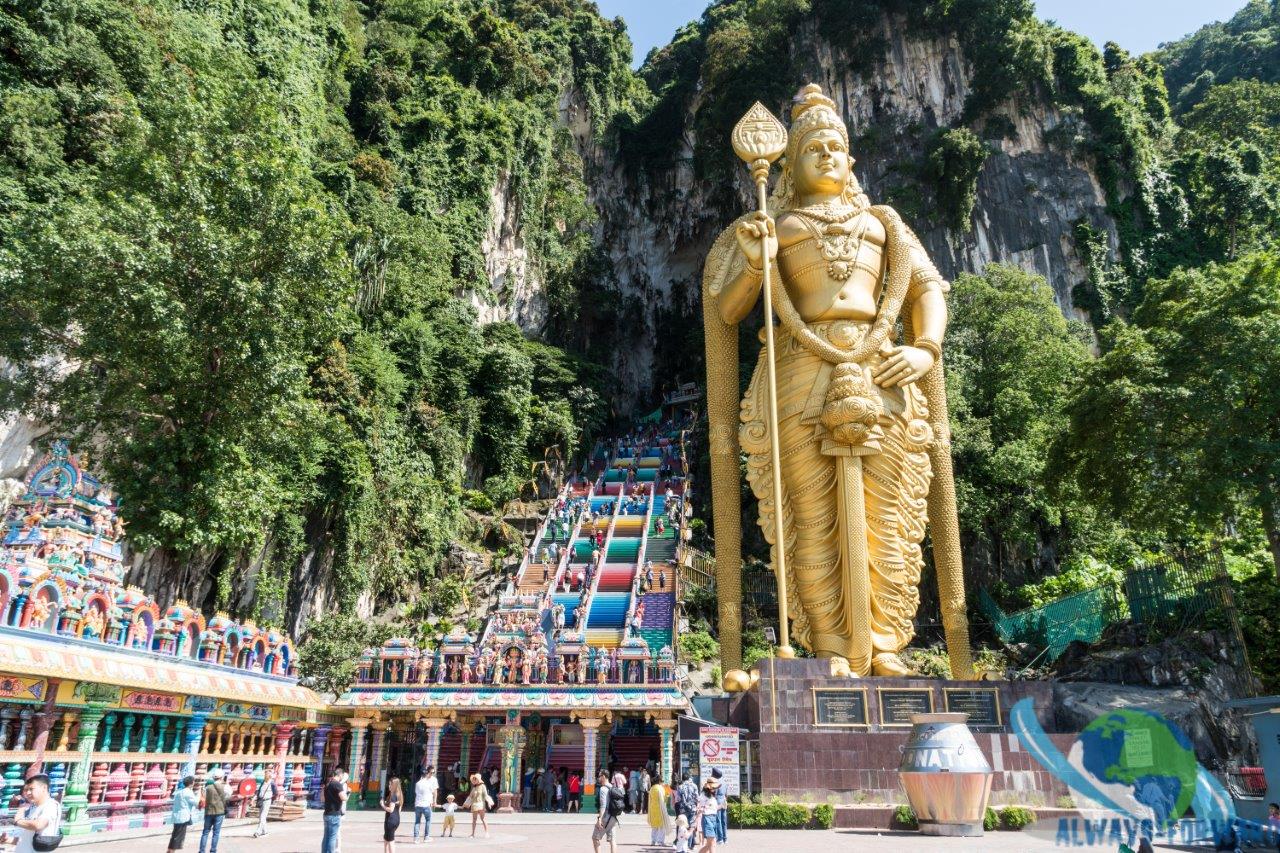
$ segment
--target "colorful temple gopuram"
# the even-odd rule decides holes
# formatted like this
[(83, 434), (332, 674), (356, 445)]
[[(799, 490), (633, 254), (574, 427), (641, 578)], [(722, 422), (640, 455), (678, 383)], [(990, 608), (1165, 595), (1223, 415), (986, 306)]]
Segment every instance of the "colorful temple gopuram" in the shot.
[(6, 513), (0, 568), (0, 837), (12, 819), (25, 776), (46, 772), (64, 808), (64, 831), (69, 835), (161, 825), (169, 819), (172, 794), (181, 776), (191, 774), (200, 782), (215, 767), (223, 768), (238, 796), (231, 813), (241, 813), (264, 769), (273, 765), (293, 802), (318, 794), (323, 767), (345, 759), (342, 717), (327, 715), (325, 701), (297, 682), (295, 649), (287, 636), (219, 615), (209, 620), (180, 599), (166, 608), (124, 582), (121, 542), (123, 531), (111, 490), (84, 470), (65, 444), (57, 441)]
[(689, 705), (676, 683), (674, 641), (679, 579), (677, 551), (686, 530), (686, 473), (681, 431), (668, 422), (665, 429), (650, 426), (609, 445), (597, 445), (591, 475), (565, 486), (539, 528), (532, 544), (482, 630), (473, 635), (459, 629), (420, 649), (407, 639), (394, 639), (362, 655), (357, 682), (333, 706), (354, 716), (348, 723), (357, 746), (365, 729), (373, 730), (366, 760), (351, 766), (352, 782), (372, 803), (390, 775), (400, 776), (409, 791), (423, 766), (440, 767), (443, 787), (463, 786), (471, 772), (500, 773), (500, 809), (519, 809), (522, 776), (538, 767), (584, 774), (584, 812), (594, 807), (594, 769), (610, 763), (635, 768), (652, 761), (668, 779), (673, 771), (677, 718)]
[(113, 494), (59, 441), (33, 471), (5, 514), (0, 570), (0, 843), (9, 833), (25, 778), (46, 772), (64, 809), (63, 832), (72, 835), (162, 826), (169, 821), (175, 785), (188, 774), (201, 785), (216, 767), (224, 772), (235, 793), (229, 814), (244, 817), (267, 768), (273, 767), (286, 795), (273, 805), (274, 816), (288, 818), (320, 805), (322, 782), (337, 765), (349, 769), (354, 803), (375, 804), (390, 775), (399, 775), (407, 791), (426, 765), (438, 765), (446, 789), (463, 790), (468, 772), (500, 773), (502, 807), (519, 809), (523, 772), (546, 767), (584, 773), (584, 809), (594, 803), (593, 767), (659, 765), (665, 777), (672, 772), (677, 718), (689, 705), (676, 682), (675, 623), (679, 590), (678, 551), (687, 530), (685, 459), (681, 431), (668, 421), (596, 448), (588, 469), (560, 492), (482, 630), (472, 635), (458, 629), (422, 647), (398, 638), (363, 654), (356, 683), (332, 704), (299, 683), (295, 645), (279, 631), (233, 620), (221, 612), (209, 620), (182, 599), (165, 606), (124, 582), (123, 529)]

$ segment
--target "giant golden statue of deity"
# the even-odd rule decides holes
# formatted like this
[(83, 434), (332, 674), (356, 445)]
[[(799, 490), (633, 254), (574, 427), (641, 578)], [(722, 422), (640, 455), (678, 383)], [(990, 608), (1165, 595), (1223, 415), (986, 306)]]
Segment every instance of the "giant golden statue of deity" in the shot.
[[(912, 639), (927, 522), (931, 532), (953, 677), (972, 678), (941, 358), (948, 287), (915, 236), (891, 207), (871, 205), (853, 173), (847, 130), (832, 101), (811, 83), (794, 99), (789, 133), (758, 103), (734, 131), (735, 150), (750, 164), (759, 192), (759, 208), (719, 235), (705, 264), (703, 290), (708, 372), (708, 405), (722, 652), (726, 689), (743, 689), (750, 682), (741, 668), (741, 596), (739, 448), (747, 453), (746, 476), (760, 503), (759, 522), (771, 547), (778, 580), (782, 657), (791, 656), (788, 633), (808, 649), (856, 675), (908, 675), (899, 653)], [(745, 398), (738, 399), (737, 327), (760, 301), (765, 302), (764, 346)], [(782, 176), (767, 202), (764, 188), (770, 164), (783, 153)]]

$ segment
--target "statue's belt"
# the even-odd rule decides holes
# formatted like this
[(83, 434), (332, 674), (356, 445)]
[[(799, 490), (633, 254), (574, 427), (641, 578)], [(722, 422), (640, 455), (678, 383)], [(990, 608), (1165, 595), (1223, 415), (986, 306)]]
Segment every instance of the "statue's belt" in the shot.
[[(834, 366), (812, 353), (784, 329), (778, 329), (779, 363), (794, 361), (814, 363), (814, 379), (810, 390), (804, 400), (781, 404), (778, 418), (783, 419), (799, 413), (803, 424), (816, 426), (819, 438), (824, 439), (824, 453), (844, 455), (837, 445), (826, 446), (830, 440), (819, 420), (822, 413), (833, 372)], [(843, 319), (808, 323), (806, 327), (820, 337), (844, 349), (851, 349), (857, 346), (872, 327), (872, 321)], [(877, 386), (882, 402), (886, 418), (901, 417), (906, 414), (906, 398), (902, 388), (881, 388)], [(887, 341), (879, 351), (863, 363), (868, 370), (875, 367), (893, 348), (893, 344)], [(763, 328), (758, 334), (763, 342)], [(760, 357), (764, 358), (763, 348)], [(781, 375), (779, 380), (786, 381)]]

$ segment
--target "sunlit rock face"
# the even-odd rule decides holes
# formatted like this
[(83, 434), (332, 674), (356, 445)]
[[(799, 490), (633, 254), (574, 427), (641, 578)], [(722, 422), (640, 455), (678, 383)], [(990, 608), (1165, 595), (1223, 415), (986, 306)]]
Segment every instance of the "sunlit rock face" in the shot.
[[(569, 91), (561, 100), (561, 115), (588, 166), (588, 186), (599, 214), (598, 239), (610, 259), (622, 296), (644, 306), (643, 324), (637, 317), (636, 335), (614, 357), (624, 402), (673, 377), (653, 370), (660, 360), (654, 346), (664, 335), (658, 319), (676, 314), (696, 323), (701, 264), (718, 231), (754, 204), (744, 168), (734, 198), (696, 177), (692, 155), (699, 142), (694, 118), (700, 105), (696, 94), (684, 114), (684, 131), (668, 166), (653, 171), (622, 162), (617, 152), (592, 138), (590, 116), (582, 98)], [(903, 210), (944, 275), (981, 271), (990, 262), (1012, 263), (1048, 279), (1065, 313), (1075, 314), (1071, 290), (1088, 276), (1074, 231), (1081, 221), (1105, 236), (1114, 253), (1120, 242), (1093, 164), (1076, 154), (1070, 141), (1080, 121), (1030, 93), (1001, 105), (979, 130), (992, 149), (978, 177), (976, 203), (965, 234)], [(858, 177), (874, 202), (889, 202), (902, 179), (897, 172), (905, 163), (920, 162), (932, 133), (957, 121), (971, 90), (969, 64), (955, 39), (914, 33), (903, 19), (886, 15), (880, 22), (883, 51), (868, 74), (852, 71), (848, 47), (823, 40), (812, 25), (799, 29), (792, 50), (807, 76), (835, 100), (849, 126)], [(926, 194), (919, 200), (921, 210), (930, 211), (937, 203)], [(776, 114), (786, 117), (785, 104), (769, 104)]]

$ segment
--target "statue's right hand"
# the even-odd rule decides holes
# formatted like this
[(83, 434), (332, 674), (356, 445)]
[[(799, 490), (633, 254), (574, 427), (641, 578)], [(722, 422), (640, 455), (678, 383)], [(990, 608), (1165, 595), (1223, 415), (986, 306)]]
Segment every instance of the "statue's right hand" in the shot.
[(756, 212), (752, 218), (743, 222), (738, 226), (736, 234), (738, 244), (749, 264), (756, 269), (763, 269), (766, 247), (770, 263), (777, 257), (777, 243), (775, 222), (773, 218), (762, 212)]

